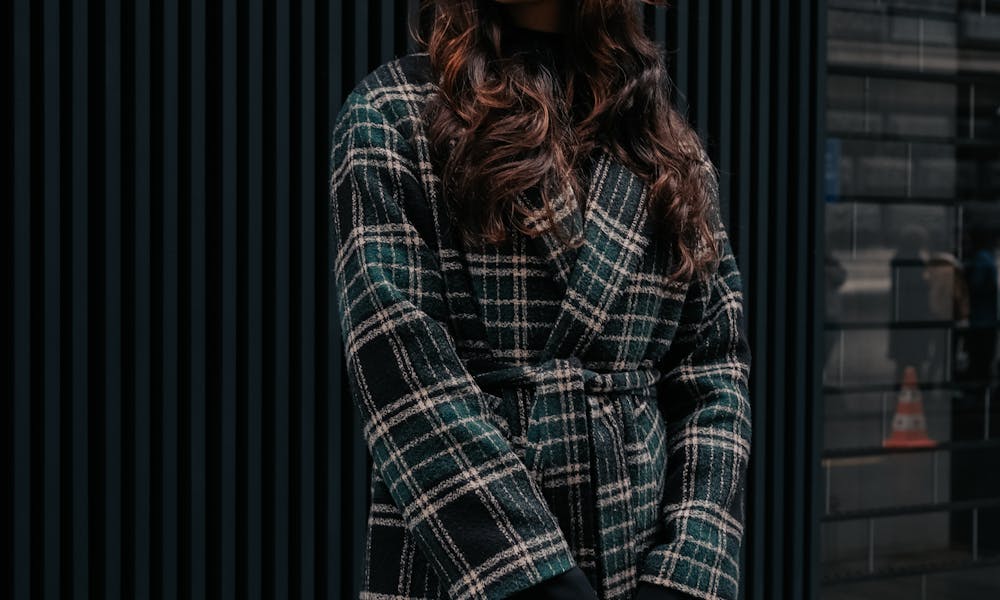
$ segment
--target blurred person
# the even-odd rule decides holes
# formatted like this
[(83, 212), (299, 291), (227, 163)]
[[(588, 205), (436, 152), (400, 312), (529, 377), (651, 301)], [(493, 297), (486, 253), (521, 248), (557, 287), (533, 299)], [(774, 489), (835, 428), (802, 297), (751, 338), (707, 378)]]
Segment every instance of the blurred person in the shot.
[(985, 228), (966, 227), (963, 234), (963, 277), (966, 299), (963, 305), (965, 319), (969, 328), (961, 338), (968, 360), (964, 375), (968, 378), (980, 381), (988, 381), (993, 373), (997, 343), (998, 277), (995, 254), (995, 235), (993, 231)]
[(895, 364), (894, 382), (899, 383), (907, 366), (912, 366), (917, 370), (919, 381), (926, 381), (929, 374), (929, 363), (932, 353), (930, 339), (926, 329), (919, 329), (919, 323), (933, 320), (930, 285), (925, 272), (927, 265), (927, 233), (920, 225), (908, 224), (901, 229), (896, 251), (890, 261), (890, 323), (887, 355)]
[(968, 370), (969, 356), (965, 343), (968, 331), (970, 307), (969, 289), (967, 284), (963, 265), (953, 254), (946, 252), (937, 252), (929, 257), (923, 273), (928, 285), (928, 307), (931, 319), (944, 322), (944, 328), (950, 330), (946, 336), (935, 336), (931, 345), (930, 362), (941, 367), (943, 373), (937, 378), (942, 381), (963, 376)]
[[(958, 303), (957, 317), (958, 321), (953, 338), (953, 360), (952, 379), (957, 385), (952, 397), (951, 424), (951, 439), (958, 441), (980, 440), (996, 436), (1000, 423), (994, 370), (996, 357), (998, 294), (995, 232), (986, 226), (963, 228), (961, 272), (965, 298)], [(950, 498), (958, 501), (1000, 496), (1000, 479), (981, 475), (1000, 471), (1000, 455), (996, 452), (951, 452), (950, 457)], [(982, 510), (975, 521), (970, 511), (954, 511), (949, 515), (952, 542), (964, 548), (970, 548), (977, 543), (980, 552), (995, 552), (1000, 546), (1000, 515)]]
[[(836, 323), (842, 318), (843, 308), (843, 300), (841, 290), (847, 278), (847, 272), (842, 263), (829, 250), (825, 256), (825, 310), (827, 323)], [(825, 337), (825, 346), (824, 365), (828, 363), (831, 354), (836, 344), (837, 337), (827, 333)]]

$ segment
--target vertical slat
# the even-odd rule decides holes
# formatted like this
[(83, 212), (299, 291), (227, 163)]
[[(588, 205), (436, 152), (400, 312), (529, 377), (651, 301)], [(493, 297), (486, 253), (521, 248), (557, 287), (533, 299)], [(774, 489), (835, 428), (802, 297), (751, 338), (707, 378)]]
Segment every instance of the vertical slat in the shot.
[(299, 365), (299, 355), (302, 343), (298, 326), (299, 320), (300, 293), (303, 276), (300, 266), (300, 223), (302, 183), (300, 179), (301, 165), (300, 144), (302, 135), (300, 124), (302, 61), (301, 50), (301, 27), (302, 5), (299, 1), (289, 7), (288, 23), (289, 29), (289, 48), (288, 127), (289, 176), (288, 207), (289, 262), (288, 267), (289, 343), (288, 368), (288, 444), (289, 466), (287, 483), (289, 512), (288, 527), (288, 596), (298, 597), (302, 595), (301, 551), (303, 535), (302, 524), (298, 510), (301, 504), (302, 473), (301, 410), (303, 403)]
[(237, 4), (235, 0), (224, 0), (222, 10), (222, 28), (221, 145), (221, 229), (220, 233), (221, 263), (220, 299), (221, 305), (221, 361), (220, 365), (221, 397), (221, 429), (219, 433), (221, 481), (218, 512), (220, 519), (220, 598), (235, 598), (236, 544), (236, 433), (237, 355), (236, 342), (238, 249), (237, 226), (237, 202), (238, 116), (237, 96)]
[(72, 233), (72, 384), (73, 512), (73, 598), (87, 598), (89, 594), (89, 555), (90, 551), (89, 520), (89, 448), (88, 431), (89, 329), (88, 278), (89, 170), (90, 166), (88, 140), (89, 103), (88, 4), (85, 0), (75, 0), (73, 7), (73, 50), (72, 177), (73, 186)]
[(207, 200), (206, 177), (206, 90), (207, 82), (205, 65), (207, 25), (206, 7), (203, 3), (192, 0), (190, 33), (191, 41), (190, 75), (191, 79), (189, 168), (190, 172), (190, 262), (188, 274), (190, 281), (190, 342), (189, 355), (190, 375), (189, 406), (190, 430), (189, 467), (191, 473), (189, 506), (190, 518), (190, 545), (188, 559), (191, 589), (186, 592), (189, 598), (200, 600), (207, 597), (207, 537), (206, 533), (207, 489), (207, 374), (206, 370), (207, 284), (207, 270), (205, 263), (208, 242), (205, 204)]
[(734, 113), (737, 117), (735, 151), (738, 159), (734, 159), (734, 168), (739, 168), (738, 175), (739, 183), (732, 196), (738, 221), (741, 225), (743, 235), (737, 239), (737, 245), (735, 249), (738, 253), (742, 272), (748, 275), (745, 279), (745, 304), (749, 299), (749, 289), (753, 282), (749, 280), (750, 270), (751, 211), (752, 183), (752, 173), (750, 159), (752, 149), (751, 140), (753, 116), (753, 100), (752, 91), (754, 62), (752, 49), (753, 31), (752, 7), (744, 3), (737, 3), (735, 7), (734, 30), (738, 45), (735, 49), (736, 72), (734, 78), (736, 89), (733, 94), (738, 98), (738, 106)]
[(315, 508), (315, 428), (316, 363), (315, 348), (316, 298), (315, 283), (317, 272), (315, 267), (317, 200), (315, 182), (315, 143), (316, 94), (315, 83), (316, 11), (313, 0), (302, 0), (299, 27), (300, 49), (300, 103), (297, 126), (300, 138), (299, 175), (301, 193), (298, 226), (299, 250), (297, 262), (300, 276), (298, 317), (300, 348), (298, 353), (299, 401), (299, 465), (300, 481), (298, 514), (300, 537), (299, 561), (300, 597), (315, 598), (315, 579), (316, 573), (314, 524), (316, 519)]
[(60, 304), (61, 291), (60, 286), (61, 180), (62, 170), (60, 97), (61, 93), (60, 32), (60, 8), (58, 0), (47, 0), (44, 5), (44, 125), (43, 129), (44, 175), (43, 193), (44, 211), (44, 296), (42, 304), (44, 312), (44, 377), (43, 381), (44, 405), (44, 522), (44, 596), (48, 599), (61, 598), (61, 545), (62, 521), (60, 475), (62, 467), (60, 460), (61, 422), (61, 356), (62, 328)]
[(160, 532), (161, 563), (159, 567), (162, 594), (164, 598), (175, 598), (178, 594), (178, 510), (180, 482), (178, 463), (179, 409), (180, 398), (178, 392), (179, 370), (178, 334), (179, 328), (179, 219), (178, 206), (180, 201), (178, 185), (179, 175), (179, 91), (180, 83), (179, 64), (180, 18), (178, 4), (169, 1), (162, 4), (163, 52), (162, 82), (163, 106), (162, 131), (162, 206), (160, 210), (162, 233), (162, 320), (160, 324), (162, 386), (161, 390), (162, 464), (161, 496), (162, 512)]
[[(353, 583), (344, 569), (346, 558), (343, 552), (347, 530), (344, 525), (345, 504), (343, 499), (346, 492), (341, 485), (341, 476), (347, 460), (342, 451), (343, 445), (340, 433), (345, 415), (349, 414), (354, 404), (341, 396), (341, 366), (342, 358), (339, 321), (336, 296), (332, 275), (332, 252), (328, 252), (325, 282), (328, 290), (327, 315), (327, 337), (329, 350), (325, 367), (327, 375), (325, 404), (326, 454), (327, 459), (326, 482), (328, 504), (326, 508), (330, 524), (327, 536), (330, 550), (325, 568), (329, 583), (328, 596), (334, 598), (346, 595), (348, 589)], [(335, 0), (329, 5), (327, 23), (327, 61), (329, 72), (327, 97), (329, 121), (325, 124), (328, 173), (330, 164), (331, 134), (342, 100), (342, 78), (341, 63), (343, 34), (342, 30), (343, 8), (340, 0)], [(329, 212), (329, 199), (325, 205)]]
[(329, 202), (327, 177), (329, 172), (329, 134), (319, 135), (330, 123), (329, 77), (332, 70), (330, 62), (331, 32), (326, 29), (331, 9), (330, 3), (322, 2), (315, 6), (316, 44), (314, 49), (315, 71), (314, 89), (317, 132), (313, 134), (314, 146), (314, 173), (317, 189), (313, 207), (316, 235), (314, 275), (317, 281), (316, 290), (315, 326), (316, 336), (315, 363), (317, 371), (314, 381), (314, 448), (315, 538), (314, 568), (316, 572), (315, 595), (322, 598), (332, 597), (338, 580), (333, 579), (331, 556), (338, 541), (331, 533), (337, 516), (330, 512), (331, 483), (330, 478), (332, 458), (328, 443), (334, 432), (328, 427), (329, 416), (336, 408), (329, 402), (331, 382), (336, 376), (330, 369), (328, 360), (335, 342), (326, 335), (329, 330), (330, 300), (328, 281), (329, 273), (329, 244), (327, 228), (329, 224)]
[(658, 42), (663, 45), (665, 50), (669, 51), (673, 46), (672, 41), (667, 39), (668, 31), (668, 11), (666, 7), (656, 6), (654, 12), (651, 27), (654, 39)]
[(694, 73), (694, 87), (688, 90), (688, 96), (694, 95), (695, 106), (694, 110), (695, 124), (700, 136), (704, 139), (709, 138), (709, 104), (711, 97), (709, 90), (710, 79), (709, 70), (712, 49), (715, 45), (709, 34), (709, 29), (712, 17), (710, 13), (711, 3), (702, 1), (697, 3), (692, 10), (696, 19), (696, 45), (692, 57), (692, 69)]
[(263, 373), (265, 366), (263, 360), (263, 301), (265, 292), (263, 284), (264, 263), (263, 258), (264, 221), (263, 216), (263, 112), (263, 91), (262, 76), (264, 68), (263, 51), (264, 20), (262, 0), (251, 0), (247, 5), (248, 17), (247, 120), (244, 127), (247, 137), (248, 152), (247, 179), (247, 255), (246, 274), (247, 284), (246, 361), (246, 408), (245, 412), (247, 444), (246, 467), (246, 522), (242, 525), (246, 531), (246, 592), (249, 600), (258, 600), (263, 597), (262, 579), (263, 559), (262, 529), (264, 524), (262, 508), (263, 490), (262, 470), (263, 460)]
[(353, 39), (354, 43), (351, 49), (354, 57), (354, 62), (353, 66), (355, 79), (358, 80), (364, 76), (369, 70), (369, 57), (366, 32), (369, 30), (369, 4), (366, 2), (355, 2), (353, 6), (354, 13), (353, 34)]
[(31, 178), (32, 134), (30, 126), (32, 117), (31, 78), (31, 0), (15, 0), (13, 7), (13, 145), (13, 322), (13, 421), (12, 426), (13, 458), (12, 570), (12, 590), (14, 599), (25, 600), (38, 594), (31, 586), (31, 563), (33, 539), (31, 528), (33, 506), (31, 492), (32, 471), (31, 466), (31, 418), (33, 390), (31, 384), (33, 343), (31, 332), (32, 310), (31, 285), (31, 211), (32, 197)]
[(289, 473), (290, 463), (288, 402), (282, 400), (290, 397), (289, 335), (290, 325), (289, 313), (290, 223), (288, 198), (291, 192), (290, 136), (291, 34), (290, 8), (287, 4), (278, 2), (275, 8), (275, 111), (275, 197), (271, 199), (273, 203), (274, 251), (274, 358), (273, 371), (274, 391), (273, 426), (274, 436), (273, 482), (274, 536), (274, 588), (270, 593), (275, 597), (286, 596), (289, 590)]
[[(409, 28), (411, 27), (416, 31), (420, 23), (418, 19), (420, 2), (419, 0), (406, 0), (408, 27), (406, 38), (406, 53), (412, 53), (417, 52), (418, 48), (415, 37), (409, 34)], [(338, 39), (336, 33), (330, 32), (334, 40)]]
[(733, 52), (733, 7), (731, 1), (718, 2), (718, 10), (709, 16), (715, 26), (712, 46), (717, 47), (717, 57), (710, 65), (711, 73), (707, 74), (717, 82), (718, 88), (712, 91), (709, 101), (713, 119), (717, 124), (713, 129), (718, 145), (717, 162), (720, 172), (720, 197), (726, 200), (726, 205), (722, 207), (725, 215), (729, 215), (730, 219), (727, 225), (734, 239), (733, 244), (738, 245), (743, 233), (738, 229), (746, 223), (738, 219), (732, 220), (730, 203), (732, 183), (731, 179), (733, 160), (735, 149), (733, 145), (733, 126), (735, 109), (733, 90), (735, 56)]
[[(788, 160), (788, 35), (788, 0), (773, 0), (772, 35), (777, 44), (774, 50), (774, 76), (771, 89), (772, 128), (773, 136), (768, 165), (772, 180), (772, 201), (770, 225), (774, 234), (770, 239), (778, 246), (772, 253), (771, 273), (773, 278), (768, 280), (772, 293), (769, 302), (771, 320), (768, 337), (772, 345), (768, 363), (772, 397), (788, 397), (794, 393), (793, 378), (787, 374), (786, 351), (786, 329), (789, 286), (784, 279), (788, 274), (787, 245), (791, 242), (788, 233), (788, 197), (789, 193)], [(785, 544), (788, 487), (786, 486), (788, 449), (786, 435), (771, 436), (772, 479), (775, 492), (771, 501), (773, 556), (787, 559)], [(784, 560), (772, 560), (772, 596), (787, 596)], [(771, 404), (771, 424), (776, 432), (785, 432), (789, 409), (788, 402)]]
[(390, 60), (394, 56), (395, 50), (394, 46), (395, 34), (394, 28), (396, 24), (397, 17), (394, 0), (381, 0), (379, 41), (380, 41), (380, 61), (383, 62)]
[(150, 393), (151, 359), (150, 355), (151, 323), (150, 303), (151, 299), (151, 215), (150, 211), (151, 175), (150, 137), (151, 133), (150, 97), (151, 75), (151, 20), (149, 0), (140, 0), (135, 3), (134, 67), (133, 74), (135, 84), (133, 138), (134, 179), (132, 192), (133, 216), (133, 303), (132, 343), (134, 367), (131, 395), (134, 408), (134, 560), (134, 597), (146, 597), (150, 596), (151, 555), (151, 432)]
[(689, 56), (687, 50), (690, 46), (690, 2), (686, 0), (678, 0), (674, 6), (672, 18), (672, 35), (668, 40), (668, 48), (670, 52), (671, 68), (675, 85), (675, 91), (673, 101), (679, 111), (683, 114), (687, 114), (689, 109), (688, 104), (691, 91)]
[[(791, 234), (792, 249), (790, 271), (799, 285), (789, 286), (795, 291), (794, 304), (789, 307), (795, 323), (808, 323), (808, 290), (809, 272), (813, 267), (809, 250), (814, 240), (810, 226), (811, 206), (817, 197), (810, 187), (811, 159), (814, 153), (810, 151), (811, 126), (809, 97), (811, 60), (808, 23), (809, 3), (791, 3), (788, 8), (789, 48), (789, 78), (788, 93), (790, 106), (799, 108), (789, 114), (795, 120), (789, 124), (792, 172), (794, 189), (789, 207), (794, 218)], [(791, 525), (796, 534), (791, 536), (787, 578), (791, 584), (790, 593), (802, 594), (808, 571), (805, 543), (807, 537), (805, 504), (808, 493), (806, 473), (808, 453), (805, 433), (808, 427), (809, 406), (815, 396), (809, 387), (811, 366), (817, 357), (809, 350), (808, 343), (811, 338), (810, 327), (797, 327), (792, 330), (793, 347), (803, 350), (791, 354), (790, 362), (794, 362), (795, 388), (793, 392), (795, 416), (790, 436), (794, 450), (791, 454), (792, 470), (796, 483), (791, 489), (793, 500)]]
[(105, 72), (105, 153), (104, 157), (105, 203), (104, 278), (105, 368), (103, 373), (105, 394), (104, 403), (104, 518), (105, 522), (104, 541), (105, 547), (103, 575), (105, 597), (114, 600), (121, 597), (122, 550), (122, 487), (121, 372), (122, 368), (121, 295), (122, 289), (121, 254), (122, 224), (121, 213), (121, 74), (121, 28), (119, 0), (105, 0), (105, 46), (104, 50)]
[[(810, 90), (810, 104), (813, 117), (809, 127), (812, 133), (811, 145), (814, 151), (811, 167), (814, 177), (810, 190), (811, 196), (812, 249), (810, 313), (806, 317), (813, 335), (811, 347), (814, 359), (811, 365), (812, 376), (809, 398), (822, 398), (822, 374), (824, 365), (818, 357), (824, 356), (824, 325), (826, 315), (825, 298), (825, 253), (815, 246), (825, 242), (825, 208), (823, 202), (825, 187), (824, 173), (825, 165), (824, 147), (826, 134), (826, 34), (827, 0), (819, 0), (810, 4), (814, 12), (809, 16), (813, 81)], [(807, 598), (819, 598), (819, 574), (822, 483), (820, 458), (823, 446), (823, 413), (814, 401), (810, 406), (809, 432), (812, 445), (809, 454), (809, 464), (811, 500), (809, 518), (806, 524), (808, 539), (806, 550), (810, 558), (807, 562), (808, 576), (804, 592)]]
[[(0, 37), (5, 40), (7, 52), (0, 56), (0, 81), (7, 91), (0, 94), (0, 111), (6, 118), (0, 127), (3, 137), (0, 147), (0, 190), (8, 201), (0, 205), (0, 237), (4, 242), (4, 260), (0, 262), (0, 280), (7, 282), (7, 286), (0, 295), (0, 339), (7, 341), (7, 354), (16, 351), (13, 324), (15, 298), (14, 285), (14, 271), (15, 241), (13, 232), (15, 208), (14, 158), (15, 144), (14, 122), (16, 95), (15, 57), (13, 28), (15, 11), (12, 1), (0, 5)], [(8, 401), (0, 405), (0, 435), (6, 441), (0, 450), (0, 477), (6, 484), (0, 491), (0, 505), (8, 510), (12, 509), (15, 503), (13, 484), (15, 480), (14, 417), (14, 396), (13, 361), (9, 359), (0, 364), (0, 393)], [(15, 549), (15, 541), (13, 513), (1, 511), (0, 537), (3, 541), (3, 549), (10, 557)], [(14, 584), (11, 559), (0, 564), (0, 584), (9, 596), (13, 592)]]
[[(753, 169), (753, 198), (770, 198), (767, 157), (770, 152), (770, 72), (771, 60), (768, 42), (770, 38), (770, 7), (768, 2), (760, 2), (753, 6), (755, 10), (752, 37), (756, 41), (754, 71), (757, 89), (751, 133), (754, 139), (753, 155), (758, 159), (751, 164)], [(762, 333), (770, 331), (767, 288), (770, 284), (768, 262), (769, 239), (767, 202), (752, 203), (753, 238), (755, 242), (751, 247), (752, 264), (747, 278), (753, 282), (748, 299), (752, 316), (750, 333), (753, 354), (759, 357), (767, 356), (769, 335)], [(771, 397), (767, 374), (757, 368), (751, 392), (755, 398), (754, 413), (754, 454), (758, 457), (754, 479), (755, 487), (765, 491), (766, 496), (755, 503), (754, 523), (756, 530), (770, 532), (755, 539), (761, 556), (769, 556), (770, 549), (772, 517), (777, 514), (771, 507), (773, 497), (768, 487), (768, 471), (766, 459), (769, 455)], [(759, 572), (759, 594), (753, 597), (762, 600), (770, 597), (767, 585), (770, 578)]]
[(328, 91), (330, 123), (326, 124), (326, 131), (329, 136), (332, 132), (333, 120), (341, 103), (344, 86), (344, 76), (342, 66), (342, 58), (344, 50), (342, 46), (345, 35), (343, 28), (344, 9), (341, 0), (334, 0), (328, 4), (328, 17), (326, 25), (327, 37)]

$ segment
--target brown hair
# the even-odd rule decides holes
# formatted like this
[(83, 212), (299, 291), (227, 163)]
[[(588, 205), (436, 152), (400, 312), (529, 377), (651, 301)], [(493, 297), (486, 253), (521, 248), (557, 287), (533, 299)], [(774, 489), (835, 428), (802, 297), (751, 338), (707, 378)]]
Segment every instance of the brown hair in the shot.
[[(530, 212), (515, 201), (521, 193), (536, 186), (552, 225), (555, 221), (551, 200), (569, 185), (576, 198), (583, 198), (578, 166), (598, 147), (612, 153), (649, 185), (649, 211), (667, 237), (678, 260), (673, 276), (687, 279), (719, 258), (711, 225), (712, 189), (716, 174), (696, 132), (669, 102), (671, 83), (660, 47), (644, 33), (636, 0), (564, 0), (567, 67), (561, 75), (541, 65), (501, 54), (502, 7), (492, 0), (423, 0), (420, 13), (433, 9), (428, 40), (415, 33), (420, 48), (428, 53), (438, 84), (426, 103), (427, 131), (433, 154), (443, 162), (442, 185), (454, 219), (466, 243), (494, 243), (506, 240), (506, 221), (528, 235), (537, 234), (512, 218), (514, 212), (528, 217)], [(661, 0), (640, 0), (649, 4), (667, 4)]]

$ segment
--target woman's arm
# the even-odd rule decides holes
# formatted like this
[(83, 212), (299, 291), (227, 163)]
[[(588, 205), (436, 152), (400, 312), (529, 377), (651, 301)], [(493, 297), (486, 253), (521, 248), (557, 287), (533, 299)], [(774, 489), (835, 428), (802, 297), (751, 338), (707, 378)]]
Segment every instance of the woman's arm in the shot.
[(388, 120), (374, 100), (355, 89), (339, 112), (333, 133), (330, 220), (339, 318), (346, 357), (349, 388), (363, 419), (363, 432), (374, 462), (407, 526), (452, 599), (502, 599), (575, 568), (575, 563), (561, 529), (525, 466), (489, 419), (487, 397), (461, 362), (448, 328), (444, 283), (438, 259), (406, 216), (404, 206), (424, 200), (413, 149)]
[(718, 269), (705, 279), (696, 279), (689, 287), (676, 335), (662, 365), (664, 374), (658, 388), (658, 402), (668, 427), (668, 468), (662, 517), (667, 541), (650, 549), (640, 567), (640, 599), (651, 600), (668, 589), (686, 594), (679, 597), (734, 600), (738, 597), (739, 553), (743, 535), (745, 482), (750, 448), (751, 427), (748, 385), (751, 357), (743, 321), (742, 282), (728, 236), (718, 215), (717, 196), (711, 218), (722, 253)]

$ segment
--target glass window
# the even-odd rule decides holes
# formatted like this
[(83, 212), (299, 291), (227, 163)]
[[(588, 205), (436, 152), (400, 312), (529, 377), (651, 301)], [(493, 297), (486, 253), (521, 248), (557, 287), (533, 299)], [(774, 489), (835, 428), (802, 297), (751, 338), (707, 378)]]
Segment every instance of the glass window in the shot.
[(826, 351), (824, 377), (823, 513), (821, 527), (822, 599), (827, 600), (907, 598), (1000, 598), (1000, 391), (998, 384), (998, 268), (1000, 256), (1000, 0), (828, 0), (826, 166)]

